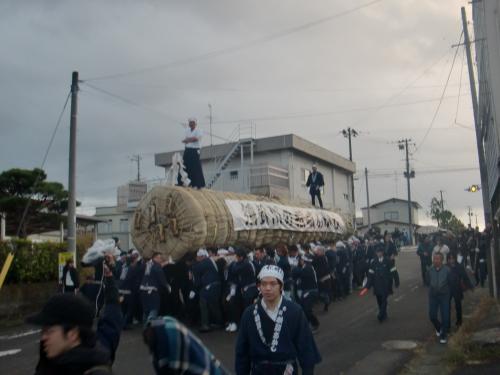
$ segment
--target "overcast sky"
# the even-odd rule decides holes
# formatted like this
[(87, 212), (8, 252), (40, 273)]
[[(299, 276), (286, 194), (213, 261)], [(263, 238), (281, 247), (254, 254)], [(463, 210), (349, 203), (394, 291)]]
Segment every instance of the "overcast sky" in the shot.
[[(344, 156), (348, 156), (347, 142), (338, 132), (350, 125), (361, 133), (353, 142), (354, 159), (360, 172), (367, 167), (373, 175), (370, 181), (370, 198), (373, 203), (394, 196), (406, 198), (406, 184), (402, 176), (404, 155), (393, 142), (405, 137), (414, 141), (412, 164), (417, 176), (412, 182), (414, 199), (427, 211), (431, 198), (444, 189), (445, 205), (467, 223), (467, 205), (477, 214), (482, 227), (481, 195), (464, 192), (465, 187), (479, 182), (476, 148), (466, 63), (461, 48), (451, 71), (455, 50), (450, 45), (457, 43), (461, 32), (460, 7), (465, 5), (471, 18), (470, 7), (465, 0), (341, 0), (175, 1), (25, 1), (5, 0), (0, 3), (0, 171), (14, 167), (31, 168), (39, 166), (69, 90), (72, 70), (78, 70), (84, 83), (80, 85), (78, 123), (78, 198), (83, 204), (81, 212), (92, 213), (95, 206), (115, 204), (117, 186), (134, 178), (137, 171), (129, 156), (141, 153), (144, 179), (163, 177), (163, 170), (154, 166), (153, 153), (181, 148), (182, 124), (188, 117), (197, 117), (203, 130), (208, 130), (208, 103), (212, 103), (214, 118), (213, 133), (227, 138), (237, 124), (255, 123), (258, 137), (294, 133)], [(65, 112), (45, 167), (50, 179), (67, 183), (69, 108)], [(355, 188), (358, 209), (366, 204), (364, 181), (360, 179)], [(422, 142), (430, 126), (450, 72), (449, 84), (431, 130)], [(462, 170), (448, 173), (429, 173), (450, 168)], [(422, 211), (420, 222), (430, 221)], [(346, 12), (367, 3), (372, 3), (352, 12)]]

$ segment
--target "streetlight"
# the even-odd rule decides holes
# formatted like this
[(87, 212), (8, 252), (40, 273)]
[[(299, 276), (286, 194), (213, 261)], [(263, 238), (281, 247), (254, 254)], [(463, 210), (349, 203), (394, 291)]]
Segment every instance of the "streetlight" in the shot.
[(481, 186), (479, 185), (473, 184), (475, 185), (472, 185), (466, 188), (465, 191), (471, 192), (474, 193), (479, 192), (477, 191), (481, 190)]

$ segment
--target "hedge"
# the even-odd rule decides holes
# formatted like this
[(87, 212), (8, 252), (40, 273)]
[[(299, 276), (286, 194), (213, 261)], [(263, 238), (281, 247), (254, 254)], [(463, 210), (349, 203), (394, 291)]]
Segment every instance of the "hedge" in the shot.
[[(6, 259), (8, 253), (12, 251), (12, 243), (16, 249), (13, 261), (6, 278), (5, 284), (30, 283), (53, 281), (58, 281), (58, 253), (67, 250), (67, 244), (49, 242), (37, 243), (26, 240), (19, 239), (10, 241), (0, 241), (0, 270)], [(77, 243), (77, 256), (79, 260), (86, 250), (92, 243), (92, 236), (79, 236)]]

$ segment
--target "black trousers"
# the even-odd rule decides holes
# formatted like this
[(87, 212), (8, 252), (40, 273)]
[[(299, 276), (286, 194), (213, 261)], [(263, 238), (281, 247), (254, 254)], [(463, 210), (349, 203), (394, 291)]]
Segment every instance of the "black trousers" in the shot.
[(423, 284), (427, 286), (429, 285), (428, 277), (427, 272), (432, 262), (427, 258), (422, 258), (422, 256), (420, 260), (421, 262), (421, 271)]
[(450, 308), (451, 306), (451, 300), (454, 300), (456, 315), (456, 325), (458, 326), (462, 324), (462, 297), (458, 296), (451, 295), (450, 298)]
[(198, 149), (186, 148), (184, 152), (183, 159), (186, 171), (191, 182), (190, 187), (201, 188), (205, 187), (205, 181), (204, 177)]
[(376, 295), (378, 305), (379, 309), (378, 318), (380, 321), (385, 320), (387, 317), (387, 295)]
[(319, 327), (319, 321), (313, 312), (313, 307), (318, 295), (315, 293), (310, 292), (306, 297), (302, 296), (301, 301), (301, 305), (303, 309), (305, 315), (311, 326), (315, 328)]
[(312, 205), (315, 206), (315, 200), (316, 196), (317, 196), (320, 207), (321, 208), (323, 208), (323, 204), (321, 196), (321, 194), (320, 190), (315, 190), (317, 191), (311, 191), (310, 193), (312, 201)]

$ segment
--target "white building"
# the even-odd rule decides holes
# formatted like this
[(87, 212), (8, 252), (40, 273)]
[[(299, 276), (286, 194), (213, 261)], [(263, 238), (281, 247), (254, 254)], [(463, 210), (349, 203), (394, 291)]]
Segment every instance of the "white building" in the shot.
[(133, 247), (130, 228), (133, 224), (134, 211), (137, 204), (147, 191), (147, 184), (142, 182), (131, 182), (128, 184), (118, 187), (117, 192), (117, 206), (97, 207), (95, 217), (101, 220), (97, 227), (97, 239), (108, 239), (116, 236), (120, 241), (120, 246), (122, 250), (128, 250)]
[[(355, 171), (355, 163), (331, 151), (293, 134), (257, 139), (250, 138), (224, 144), (202, 147), (201, 152), (201, 159), (207, 187), (217, 190), (264, 195), (274, 197), (282, 197), (299, 203), (310, 203), (311, 199), (306, 186), (307, 177), (313, 163), (318, 164), (318, 170), (324, 175), (325, 185), (322, 196), (324, 208), (336, 208), (350, 217), (354, 217), (355, 209), (352, 194), (352, 176)], [(171, 166), (173, 155), (177, 152), (182, 153), (182, 150), (155, 154), (155, 164), (168, 170)]]
[[(370, 206), (370, 224), (379, 228), (383, 234), (385, 231), (392, 232), (396, 229), (402, 232), (409, 233), (409, 223), (408, 202), (409, 201), (397, 198), (390, 198)], [(422, 207), (419, 203), (412, 201), (411, 206), (411, 211), (413, 228), (419, 227), (419, 211)], [(357, 227), (359, 233), (364, 234), (368, 229), (368, 207), (362, 207), (362, 224)]]

